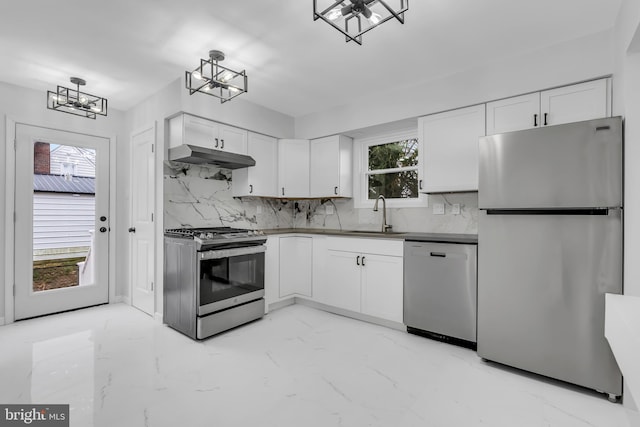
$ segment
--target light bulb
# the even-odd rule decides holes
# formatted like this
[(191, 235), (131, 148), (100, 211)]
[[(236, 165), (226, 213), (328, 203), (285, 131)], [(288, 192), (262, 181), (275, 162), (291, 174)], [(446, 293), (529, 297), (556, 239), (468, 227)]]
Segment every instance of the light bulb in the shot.
[(79, 102), (84, 105), (86, 105), (88, 102), (88, 98), (86, 96), (82, 96), (79, 98)]
[(232, 87), (232, 86), (228, 88), (229, 91), (233, 93), (238, 93), (239, 91), (239, 89), (235, 87)]
[(202, 75), (199, 71), (195, 71), (191, 73), (191, 75), (192, 77), (198, 80), (203, 80)]
[(342, 17), (342, 8), (340, 7), (336, 7), (328, 12), (326, 16), (328, 20), (334, 21)]
[(368, 19), (369, 21), (372, 25), (376, 25), (381, 22), (382, 16), (376, 13), (374, 11)]
[(57, 102), (60, 104), (66, 104), (68, 101), (66, 97), (59, 95), (57, 98)]
[(229, 72), (227, 72), (218, 80), (221, 82), (225, 83), (229, 81), (233, 78), (233, 74)]
[(95, 112), (100, 112), (103, 110), (99, 107), (94, 105), (95, 106), (91, 106), (90, 109)]

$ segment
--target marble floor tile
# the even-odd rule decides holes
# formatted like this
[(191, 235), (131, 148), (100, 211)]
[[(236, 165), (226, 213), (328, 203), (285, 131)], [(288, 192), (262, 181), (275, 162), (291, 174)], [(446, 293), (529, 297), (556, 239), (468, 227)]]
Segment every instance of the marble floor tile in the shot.
[(14, 323), (0, 328), (0, 403), (70, 403), (72, 427), (264, 426), (269, 427), (394, 426), (585, 427), (628, 427), (640, 425), (639, 415), (593, 392), (483, 361), (473, 351), (324, 312), (298, 304), (273, 311), (260, 320), (197, 343), (125, 304), (114, 304)]

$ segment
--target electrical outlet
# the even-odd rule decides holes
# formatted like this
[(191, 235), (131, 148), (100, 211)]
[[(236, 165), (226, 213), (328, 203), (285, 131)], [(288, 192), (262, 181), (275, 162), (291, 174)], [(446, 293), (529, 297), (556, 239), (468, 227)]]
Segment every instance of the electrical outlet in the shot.
[(326, 205), (325, 208), (325, 213), (326, 215), (330, 215), (334, 214), (334, 209), (333, 205)]
[(452, 208), (451, 213), (454, 215), (460, 215), (461, 211), (461, 207), (459, 203), (456, 203), (452, 205)]
[(433, 206), (433, 214), (436, 215), (444, 215), (445, 212), (444, 203), (434, 203)]

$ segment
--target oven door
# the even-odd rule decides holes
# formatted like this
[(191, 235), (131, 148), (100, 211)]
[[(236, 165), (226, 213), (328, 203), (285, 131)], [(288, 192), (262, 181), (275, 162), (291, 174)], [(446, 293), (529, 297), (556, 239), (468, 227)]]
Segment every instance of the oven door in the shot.
[(264, 297), (264, 282), (265, 254), (266, 246), (261, 245), (236, 248), (211, 250), (198, 253), (198, 317)]

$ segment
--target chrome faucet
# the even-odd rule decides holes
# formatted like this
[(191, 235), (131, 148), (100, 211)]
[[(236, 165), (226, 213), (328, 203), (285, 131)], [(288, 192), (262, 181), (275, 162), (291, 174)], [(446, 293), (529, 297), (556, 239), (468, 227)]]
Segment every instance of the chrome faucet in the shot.
[(378, 211), (378, 203), (380, 199), (382, 200), (383, 208), (383, 215), (382, 226), (381, 230), (383, 233), (388, 231), (393, 227), (389, 224), (387, 224), (386, 213), (386, 200), (384, 196), (385, 195), (379, 195), (375, 202), (373, 209), (374, 213)]

